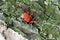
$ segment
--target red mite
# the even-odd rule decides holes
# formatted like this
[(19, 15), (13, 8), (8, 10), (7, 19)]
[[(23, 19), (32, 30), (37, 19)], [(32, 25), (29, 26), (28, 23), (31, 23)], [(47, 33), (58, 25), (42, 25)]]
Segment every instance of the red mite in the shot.
[(22, 17), (24, 20), (25, 21), (28, 23), (34, 23), (34, 18), (30, 15), (33, 14), (29, 12), (30, 9), (23, 7), (25, 6), (20, 6), (20, 8), (24, 11), (24, 15), (23, 13)]
[(22, 19), (23, 17), (24, 21), (26, 21), (28, 23), (33, 23), (33, 17), (27, 13), (24, 13)]

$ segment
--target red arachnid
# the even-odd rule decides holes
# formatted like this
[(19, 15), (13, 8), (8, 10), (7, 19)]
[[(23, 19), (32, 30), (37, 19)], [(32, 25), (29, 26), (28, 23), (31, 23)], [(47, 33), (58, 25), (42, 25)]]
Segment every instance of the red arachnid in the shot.
[(22, 16), (22, 18), (23, 18), (25, 22), (30, 23), (34, 23), (34, 19), (31, 14), (33, 14), (32, 10), (31, 12), (30, 9), (23, 7), (25, 6), (20, 6), (20, 7), (24, 12)]

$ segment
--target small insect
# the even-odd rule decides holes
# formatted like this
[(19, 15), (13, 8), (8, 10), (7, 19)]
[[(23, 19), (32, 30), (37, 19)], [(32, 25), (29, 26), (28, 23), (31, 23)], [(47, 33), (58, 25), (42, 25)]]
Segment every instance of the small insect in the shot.
[(25, 22), (33, 24), (35, 21), (34, 16), (33, 18), (33, 13), (35, 13), (35, 12), (30, 10), (29, 8), (25, 8), (24, 6), (20, 6), (20, 7), (24, 12), (21, 17), (23, 18)]

